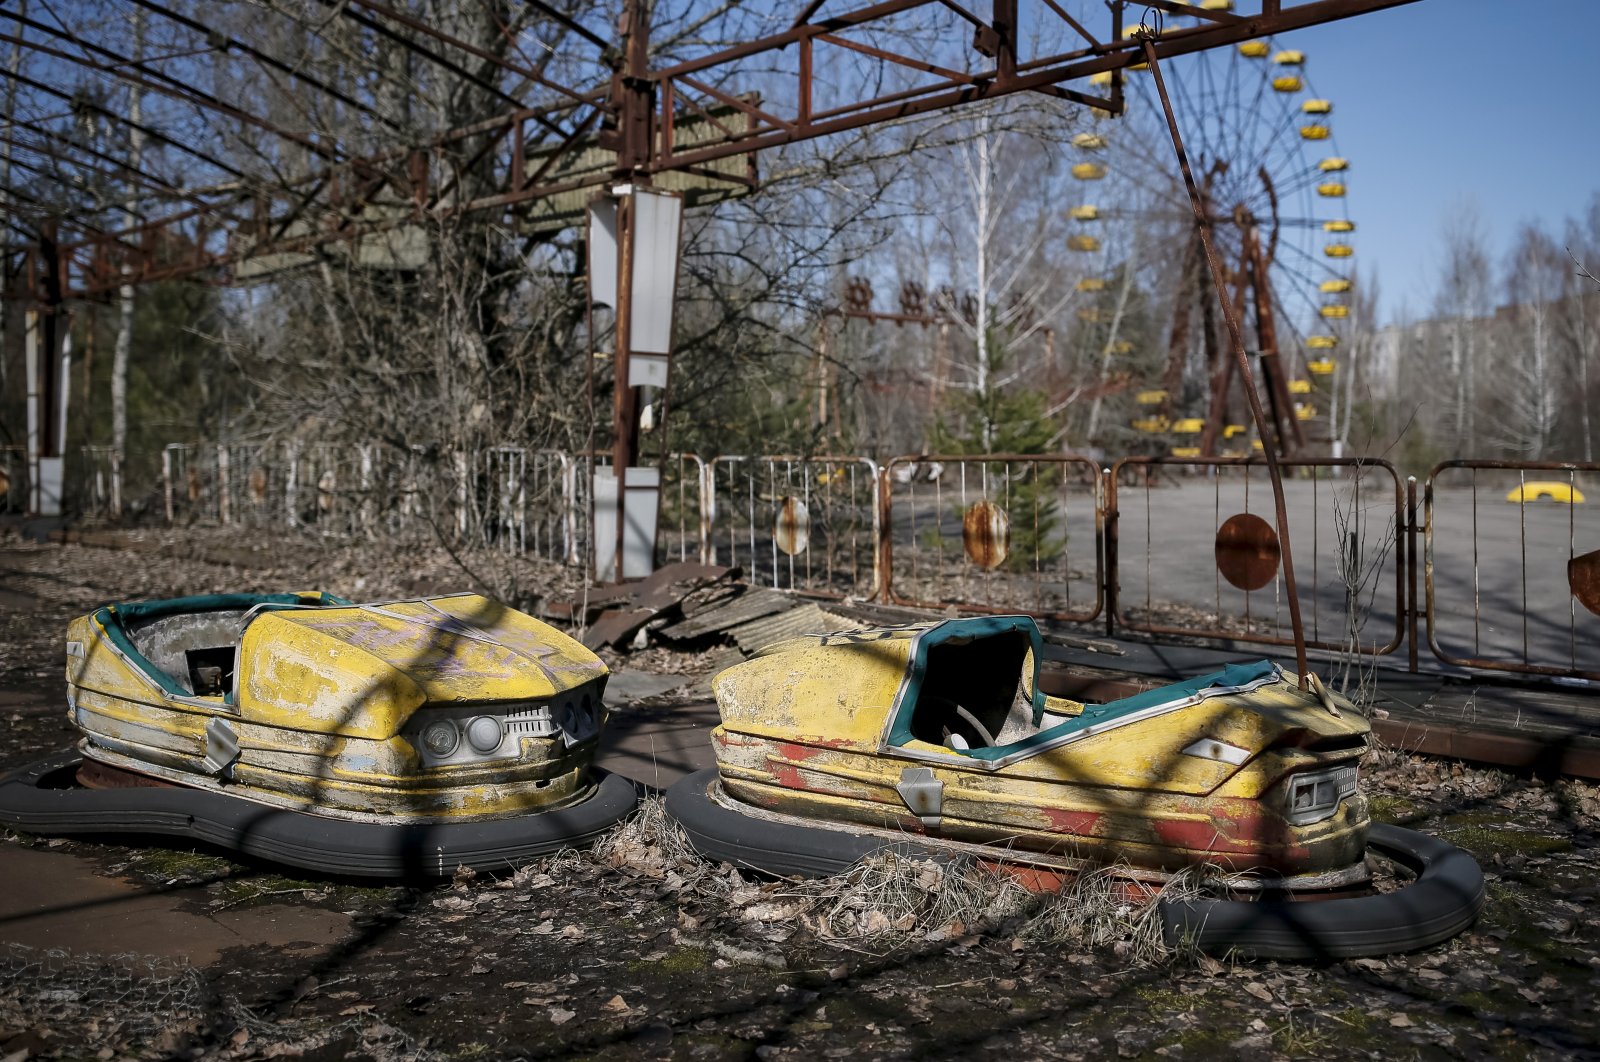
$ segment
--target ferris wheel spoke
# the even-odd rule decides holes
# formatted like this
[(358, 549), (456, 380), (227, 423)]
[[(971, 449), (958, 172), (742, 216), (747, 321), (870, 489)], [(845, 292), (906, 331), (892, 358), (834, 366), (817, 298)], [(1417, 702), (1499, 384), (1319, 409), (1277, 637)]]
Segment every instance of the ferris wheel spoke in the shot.
[[(1348, 313), (1349, 259), (1344, 253), (1330, 259), (1327, 248), (1346, 249), (1345, 228), (1328, 228), (1330, 222), (1346, 222), (1349, 210), (1341, 198), (1317, 194), (1324, 184), (1343, 184), (1342, 169), (1325, 170), (1316, 150), (1324, 147), (1339, 157), (1332, 137), (1302, 137), (1302, 126), (1321, 126), (1332, 107), (1313, 95), (1302, 56), (1284, 55), (1276, 41), (1251, 41), (1252, 48), (1200, 53), (1163, 65), (1191, 160), (1213, 216), (1216, 249), (1229, 268), (1238, 269), (1255, 225), (1264, 251), (1271, 255), (1258, 295), (1274, 308), (1279, 348), (1295, 376), (1332, 372), (1331, 359), (1320, 356), (1321, 369), (1306, 369), (1308, 352), (1318, 355), (1335, 348), (1348, 319), (1323, 315), (1328, 306)], [(1175, 391), (1163, 413), (1175, 420), (1210, 415), (1205, 329), (1218, 327), (1217, 294), (1189, 260), (1195, 225), (1186, 197), (1173, 177), (1175, 167), (1151, 79), (1131, 72), (1126, 81), (1128, 116), (1096, 127), (1104, 136), (1105, 180), (1084, 192), (1098, 207), (1081, 231), (1097, 233), (1088, 275), (1097, 275), (1080, 305), (1085, 323), (1104, 330), (1118, 276), (1132, 276), (1148, 294), (1149, 306), (1165, 306), (1145, 335), (1143, 359), (1123, 363), (1156, 373), (1171, 342), (1183, 343), (1182, 393)], [(1189, 316), (1186, 338), (1171, 331), (1180, 304)], [(1170, 435), (1174, 445), (1189, 447), (1195, 440)], [(1230, 301), (1238, 295), (1235, 288), (1221, 295)], [(1147, 409), (1142, 424), (1154, 424)], [(1181, 386), (1168, 378), (1163, 388)], [(1166, 428), (1138, 428), (1163, 434)]]

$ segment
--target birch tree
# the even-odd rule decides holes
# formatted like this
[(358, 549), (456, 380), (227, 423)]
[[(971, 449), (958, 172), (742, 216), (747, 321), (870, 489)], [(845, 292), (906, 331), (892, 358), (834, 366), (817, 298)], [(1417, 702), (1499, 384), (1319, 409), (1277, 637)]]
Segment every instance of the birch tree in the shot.
[(1506, 324), (1510, 337), (1493, 367), (1495, 406), (1500, 407), (1494, 434), (1503, 450), (1535, 460), (1545, 457), (1555, 429), (1561, 383), (1555, 351), (1553, 317), (1562, 282), (1563, 257), (1552, 240), (1530, 223), (1519, 230), (1509, 261), (1504, 287), (1511, 304)]
[(1600, 355), (1600, 288), (1589, 271), (1600, 261), (1600, 193), (1592, 198), (1582, 219), (1569, 219), (1565, 229), (1566, 251), (1569, 261), (1563, 273), (1556, 327), (1565, 341), (1568, 362), (1574, 386), (1573, 402), (1579, 446), (1584, 462), (1595, 460), (1594, 433), (1591, 410), (1593, 394), (1591, 386), (1596, 360)]
[(1469, 454), (1477, 441), (1477, 373), (1484, 356), (1487, 336), (1482, 323), (1491, 315), (1493, 307), (1489, 292), (1490, 270), (1489, 254), (1483, 240), (1481, 218), (1471, 205), (1455, 210), (1445, 233), (1445, 259), (1435, 306), (1444, 340), (1446, 400), (1449, 404), (1448, 426), (1455, 454)]
[[(135, 312), (135, 286), (125, 280), (118, 288), (118, 322), (113, 351), (112, 375), (110, 384), (112, 421), (111, 513), (114, 518), (122, 515), (122, 482), (127, 450), (127, 390), (129, 361), (133, 340)], [(127, 112), (129, 120), (126, 165), (135, 172), (140, 168), (143, 155), (144, 135), (142, 131), (143, 91), (137, 83), (129, 82)], [(144, 8), (135, 8), (132, 15), (132, 57), (136, 63), (143, 59), (146, 17)], [(131, 186), (123, 217), (124, 228), (132, 228), (137, 222), (137, 193)]]

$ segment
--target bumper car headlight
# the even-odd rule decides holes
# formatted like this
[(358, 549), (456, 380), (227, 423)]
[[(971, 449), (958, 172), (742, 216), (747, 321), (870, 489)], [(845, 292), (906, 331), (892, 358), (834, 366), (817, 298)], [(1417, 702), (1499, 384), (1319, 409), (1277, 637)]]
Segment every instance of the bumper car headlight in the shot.
[(417, 750), (421, 768), (467, 766), (490, 761), (516, 757), (520, 752), (517, 727), (509, 725), (499, 717), (486, 714), (468, 716), (460, 713), (443, 714), (428, 710), (402, 731), (402, 736)]
[(478, 716), (470, 721), (466, 726), (467, 741), (479, 753), (488, 754), (498, 751), (504, 736), (500, 721), (488, 716)]
[(422, 732), (422, 744), (426, 752), (439, 759), (448, 758), (458, 747), (460, 740), (460, 734), (454, 722), (447, 720), (440, 720), (429, 724)]
[(1354, 765), (1346, 765), (1318, 771), (1297, 773), (1287, 779), (1285, 794), (1285, 813), (1291, 825), (1306, 825), (1322, 821), (1336, 814), (1341, 804), (1357, 791), (1358, 767)]

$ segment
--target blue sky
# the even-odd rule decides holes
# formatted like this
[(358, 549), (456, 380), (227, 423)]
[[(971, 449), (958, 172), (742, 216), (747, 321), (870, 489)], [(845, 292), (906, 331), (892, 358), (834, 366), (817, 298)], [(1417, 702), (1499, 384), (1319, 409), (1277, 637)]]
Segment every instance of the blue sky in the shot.
[(1333, 125), (1341, 152), (1351, 159), (1350, 210), (1358, 225), (1357, 254), (1363, 269), (1378, 268), (1385, 318), (1427, 316), (1439, 270), (1442, 231), (1449, 217), (1474, 202), (1497, 260), (1523, 220), (1541, 222), (1558, 237), (1565, 218), (1580, 214), (1600, 187), (1600, 76), (1596, 70), (1596, 42), (1600, 37), (1600, 3), (1595, 0), (1421, 0), (1409, 5), (1287, 35), (1280, 42), (1306, 51), (1309, 77), (1318, 94), (1334, 101)]

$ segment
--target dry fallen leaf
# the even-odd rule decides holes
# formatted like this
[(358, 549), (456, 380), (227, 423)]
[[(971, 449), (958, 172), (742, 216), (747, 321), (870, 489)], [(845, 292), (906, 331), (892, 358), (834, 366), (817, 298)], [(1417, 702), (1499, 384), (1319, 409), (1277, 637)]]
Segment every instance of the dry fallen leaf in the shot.
[(616, 1013), (624, 1013), (628, 1011), (630, 1007), (621, 995), (615, 995), (603, 1005), (603, 1009)]
[(1407, 1028), (1412, 1027), (1414, 1023), (1404, 1014), (1396, 1014), (1389, 1019), (1389, 1026), (1397, 1028)]
[(891, 921), (883, 911), (875, 908), (868, 911), (860, 922), (861, 932), (867, 935), (876, 935), (888, 931), (891, 927)]
[(554, 1007), (547, 1012), (550, 1021), (557, 1026), (562, 1025), (569, 1021), (575, 1016), (575, 1011)]
[(1270, 1003), (1275, 1000), (1270, 990), (1265, 986), (1258, 982), (1250, 982), (1245, 984), (1244, 988), (1246, 992), (1263, 1001)]

